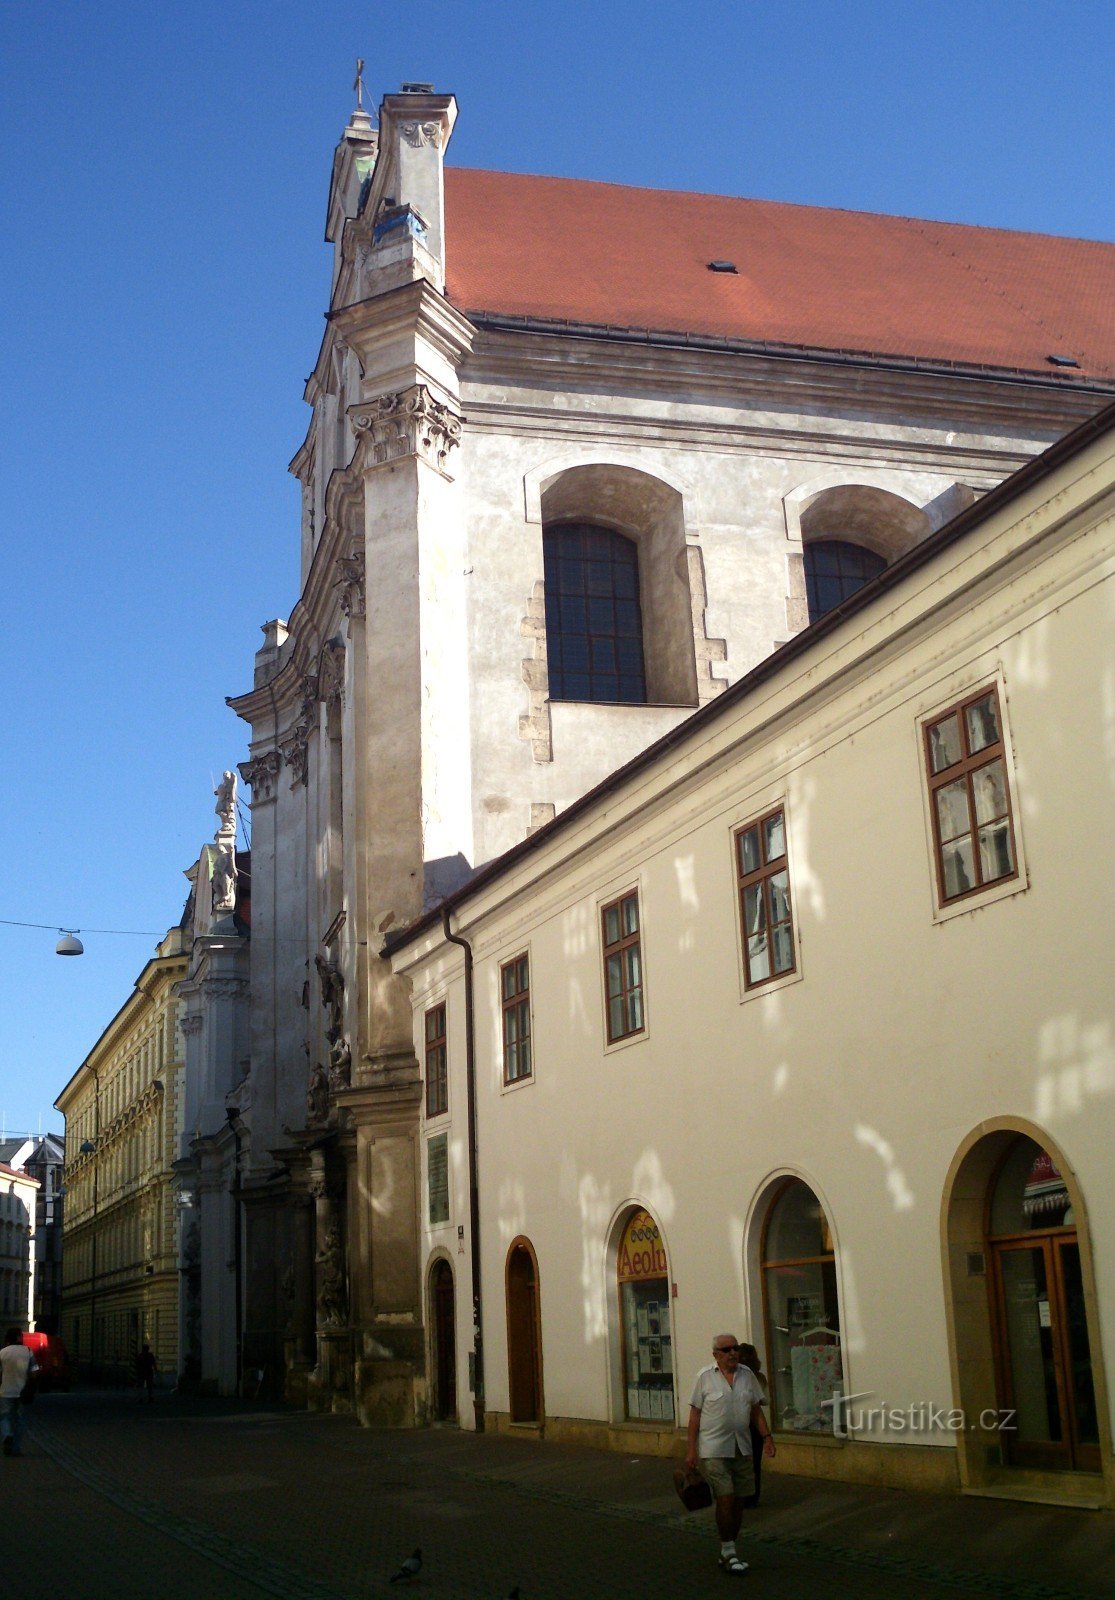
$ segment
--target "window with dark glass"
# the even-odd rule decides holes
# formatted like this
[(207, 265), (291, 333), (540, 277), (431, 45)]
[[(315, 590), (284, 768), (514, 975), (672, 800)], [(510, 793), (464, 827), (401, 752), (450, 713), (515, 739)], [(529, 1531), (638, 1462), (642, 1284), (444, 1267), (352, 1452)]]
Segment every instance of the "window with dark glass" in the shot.
[(446, 1007), (443, 1002), (425, 1013), (425, 1055), (426, 1117), (433, 1117), (446, 1112), (448, 1107)]
[(991, 686), (966, 699), (925, 725), (925, 741), (939, 891), (942, 903), (951, 902), (1017, 874), (1016, 854), (997, 689)]
[(644, 1026), (644, 1015), (638, 894), (634, 890), (602, 908), (602, 929), (608, 1042), (612, 1043), (641, 1031)]
[(529, 984), (529, 957), (524, 954), (501, 966), (501, 991), (504, 1083), (511, 1084), (529, 1077), (532, 1071)]
[(864, 547), (849, 541), (830, 539), (809, 539), (804, 546), (804, 561), (809, 619), (811, 623), (835, 608), (885, 569), (887, 563), (883, 557)]
[(784, 811), (780, 807), (736, 832), (737, 865), (743, 938), (746, 986), (750, 989), (796, 970)]
[(603, 703), (646, 703), (646, 693), (639, 586), (638, 552), (635, 542), (612, 530), (579, 522), (546, 529), (543, 534), (547, 657), (551, 699)]

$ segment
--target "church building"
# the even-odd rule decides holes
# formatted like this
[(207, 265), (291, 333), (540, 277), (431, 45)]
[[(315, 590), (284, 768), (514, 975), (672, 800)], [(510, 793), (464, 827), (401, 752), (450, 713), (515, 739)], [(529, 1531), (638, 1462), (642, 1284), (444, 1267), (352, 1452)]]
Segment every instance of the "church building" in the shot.
[[(752, 805), (727, 805), (718, 790), (750, 926), (762, 911), (773, 931), (759, 995), (740, 969), (739, 1024), (773, 1029), (809, 959), (777, 882), (780, 843), (795, 898), (825, 887), (809, 879), (809, 795), (778, 786), (793, 740), (763, 755), (784, 673), (810, 674), (810, 711), (831, 724), (864, 784), (863, 807), (842, 822), (876, 894), (894, 873), (896, 840), (879, 835), (874, 865), (863, 866), (864, 839), (888, 793), (892, 759), (872, 744), (874, 698), (897, 695), (902, 650), (887, 598), (871, 602), (876, 652), (849, 648), (842, 630), (864, 594), (920, 597), (909, 626), (928, 640), (939, 622), (924, 587), (963, 547), (944, 531), (1115, 395), (1115, 251), (1089, 242), (742, 199), (469, 170), (446, 165), (457, 109), (453, 96), (410, 83), (379, 106), (378, 127), (358, 105), (335, 151), (326, 218), (332, 275), (323, 341), (305, 395), (310, 429), (291, 466), (302, 487), (301, 591), (286, 619), (264, 625), (252, 686), (229, 702), (251, 728), (250, 1068), (234, 1120), (244, 1210), (243, 1362), (307, 1404), (352, 1407), (368, 1422), (596, 1421), (627, 1449), (631, 1427), (673, 1443), (676, 1362), (692, 1366), (696, 1343), (672, 1350), (676, 1175), (652, 1169), (657, 1130), (683, 1141), (709, 1205), (723, 1192), (717, 1229), (748, 1204), (770, 1206), (774, 1189), (748, 1199), (702, 1152), (702, 1130), (738, 1110), (773, 1164), (771, 1185), (792, 1176), (767, 1127), (748, 1125), (745, 1064), (722, 1049), (713, 1058), (696, 1026), (683, 1048), (671, 1033), (711, 998), (683, 943), (701, 895), (683, 849), (670, 869), (682, 915), (665, 968), (693, 991), (657, 1001), (639, 971), (644, 901), (637, 854), (656, 850), (655, 801), (592, 891), (572, 901), (547, 950), (547, 973), (582, 1023), (597, 1000), (581, 970), (603, 929), (609, 940), (608, 1050), (636, 1065), (628, 1040), (661, 1025), (679, 1053), (617, 1091), (591, 1069), (596, 1044), (546, 1087), (533, 1083), (530, 1007), (536, 1003), (529, 894), (501, 924), (482, 984), (455, 917), (492, 862), (548, 862), (607, 833), (614, 775), (716, 766), (717, 706), (746, 704)], [(910, 734), (984, 711), (1007, 758), (1013, 681), (941, 628), (942, 656), (902, 712)], [(593, 1331), (603, 1364), (584, 1391), (563, 1377), (555, 1394), (529, 1352), (544, 1349), (550, 1274), (523, 1219), (550, 1202), (562, 1230), (561, 1318)], [(802, 1167), (782, 1227), (807, 1270), (783, 1326), (834, 1330), (834, 1220)], [(611, 1118), (646, 1124), (641, 1180), (582, 1169), (562, 1147), (571, 1119), (605, 1142)], [(814, 1097), (794, 1053), (824, 1049), (801, 1036), (769, 1070), (789, 1083), (812, 1142), (833, 1122), (836, 1083)], [(935, 866), (937, 888), (920, 893), (935, 928), (953, 924), (949, 888), (976, 869), (959, 832)], [(739, 1321), (749, 1304), (741, 1211), (735, 1278), (687, 1326)], [(543, 1329), (542, 1345), (512, 1339), (523, 1364), (509, 1392), (501, 1332), (505, 1282), (508, 1325)], [(864, 1146), (889, 1173), (887, 1130), (865, 1122)], [(1016, 884), (1027, 827), (986, 848), (1009, 852)], [(624, 778), (615, 822), (631, 815), (642, 778)], [(962, 609), (975, 594), (942, 578), (941, 606)], [(915, 988), (917, 968), (887, 956), (894, 987)], [(866, 1076), (892, 1070), (868, 1048), (856, 1068)], [(591, 829), (562, 822), (593, 795)], [(559, 1173), (540, 1173), (538, 1194), (522, 1189), (546, 1157)]]

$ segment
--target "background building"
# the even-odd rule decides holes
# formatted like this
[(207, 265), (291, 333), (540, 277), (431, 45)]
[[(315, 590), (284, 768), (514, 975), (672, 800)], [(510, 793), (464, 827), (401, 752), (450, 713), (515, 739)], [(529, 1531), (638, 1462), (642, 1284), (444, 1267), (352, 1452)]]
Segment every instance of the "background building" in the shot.
[(39, 1185), (36, 1179), (8, 1164), (0, 1162), (0, 1314), (5, 1320), (5, 1327), (11, 1322), (25, 1330), (33, 1327), (36, 1277), (36, 1216)]
[(141, 1342), (148, 1341), (164, 1374), (178, 1371), (179, 1270), (178, 1233), (172, 1167), (177, 1151), (184, 1106), (182, 1076), (184, 1063), (176, 986), (189, 970), (188, 930), (181, 926), (171, 928), (137, 978), (133, 991), (54, 1103), (65, 1119), (66, 1244), (63, 1259), (62, 1334), (74, 1362), (86, 1370), (130, 1372)]
[(60, 1324), (62, 1237), (62, 1173), (64, 1157), (64, 1142), (61, 1136), (49, 1133), (44, 1135), (27, 1135), (0, 1141), (0, 1161), (37, 1180), (39, 1186), (36, 1197), (35, 1252), (33, 1328), (39, 1332), (58, 1333)]
[(716, 1330), (736, 1329), (762, 1352), (780, 1471), (1115, 1506), (1111, 1373), (1115, 1370), (1115, 1203), (1110, 979), (1112, 848), (1109, 679), (1115, 549), (1115, 405), (959, 517), (532, 838), (506, 854), (395, 942), (395, 968), (414, 985), (414, 1051), (424, 1065), (423, 1272), (433, 1413), (474, 1421), (463, 1348), (483, 1364), (488, 1425), (527, 1425), (628, 1450), (675, 1452), (692, 1382)]
[[(364, 1418), (412, 1424), (445, 1403), (446, 1373), (430, 1402), (423, 1103), (437, 1116), (441, 1045), (435, 1030), (415, 1050), (410, 986), (385, 957), (385, 940), (657, 740), (670, 735), (882, 570), (898, 569), (948, 521), (1115, 393), (1115, 347), (1108, 318), (1115, 254), (1103, 245), (799, 207), (445, 168), (456, 101), (414, 86), (383, 101), (378, 130), (357, 110), (336, 151), (326, 217), (334, 267), (325, 336), (305, 393), (314, 417), (291, 467), (302, 483), (302, 590), (288, 620), (267, 623), (251, 689), (231, 701), (251, 729), (254, 907), (251, 971), (251, 1106), (241, 1114), (246, 1222), (244, 1359), (319, 1404), (355, 1405)], [(483, 1374), (475, 1362), (475, 1416), (484, 1415)], [(477, 1223), (460, 1219), (464, 1251)]]

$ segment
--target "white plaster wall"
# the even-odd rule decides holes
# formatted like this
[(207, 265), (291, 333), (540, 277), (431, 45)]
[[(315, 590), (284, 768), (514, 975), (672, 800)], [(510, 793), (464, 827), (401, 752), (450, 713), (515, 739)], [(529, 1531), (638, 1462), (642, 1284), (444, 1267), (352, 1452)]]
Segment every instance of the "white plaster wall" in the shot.
[[(503, 1270), (507, 1243), (525, 1233), (538, 1253), (548, 1415), (609, 1416), (605, 1238), (623, 1202), (647, 1204), (661, 1223), (679, 1293), (672, 1311), (682, 1401), (714, 1330), (731, 1326), (763, 1343), (758, 1288), (744, 1273), (744, 1236), (755, 1201), (774, 1172), (797, 1171), (824, 1199), (836, 1239), (848, 1386), (891, 1404), (952, 1403), (941, 1266), (940, 1211), (947, 1169), (961, 1142), (984, 1118), (1013, 1116), (1037, 1123), (1068, 1153), (1087, 1204), (1101, 1309), (1102, 1359), (1115, 1372), (1115, 1183), (1109, 1158), (1115, 1089), (1107, 950), (1111, 949), (1111, 705), (1101, 652), (1080, 647), (1110, 628), (1110, 603), (1097, 583), (1111, 526), (1050, 552), (1043, 566), (939, 609), (904, 647), (878, 656), (869, 675), (844, 673), (819, 697), (661, 802), (662, 773), (635, 786), (644, 803), (631, 820), (591, 843), (589, 824), (564, 842), (571, 864), (545, 879), (531, 860), (517, 868), (519, 893), (473, 930), (467, 911), (457, 924), (476, 939), (477, 1033), (488, 1406), (507, 1408)], [(1025, 872), (1015, 891), (979, 899), (959, 914), (936, 918), (918, 728), (923, 717), (998, 676), (1012, 746), (1016, 819)], [(782, 799), (787, 807), (801, 979), (742, 1000), (731, 830)], [(648, 1029), (637, 1041), (603, 1047), (599, 902), (637, 883), (641, 898)], [(531, 955), (535, 1079), (525, 1087), (501, 1088), (497, 964), (526, 947)], [(463, 1139), (463, 1035), (456, 998), (450, 1012), (453, 1139)], [(734, 714), (740, 735), (789, 700), (772, 685)], [(440, 950), (416, 973), (419, 988), (446, 987), (457, 958)], [(940, 562), (924, 577), (927, 597), (947, 582)], [(693, 750), (675, 758), (679, 776), (698, 760)], [(949, 1436), (920, 1434), (911, 1442), (949, 1445)]]

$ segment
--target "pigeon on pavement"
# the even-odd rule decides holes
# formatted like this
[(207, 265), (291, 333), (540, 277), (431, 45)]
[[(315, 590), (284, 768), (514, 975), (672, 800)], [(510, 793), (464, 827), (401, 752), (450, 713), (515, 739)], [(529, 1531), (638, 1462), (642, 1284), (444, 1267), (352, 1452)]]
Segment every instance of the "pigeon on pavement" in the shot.
[(389, 1581), (393, 1583), (408, 1580), (416, 1576), (420, 1570), (422, 1565), (421, 1549), (415, 1549), (412, 1555), (404, 1560), (397, 1571), (393, 1574)]

